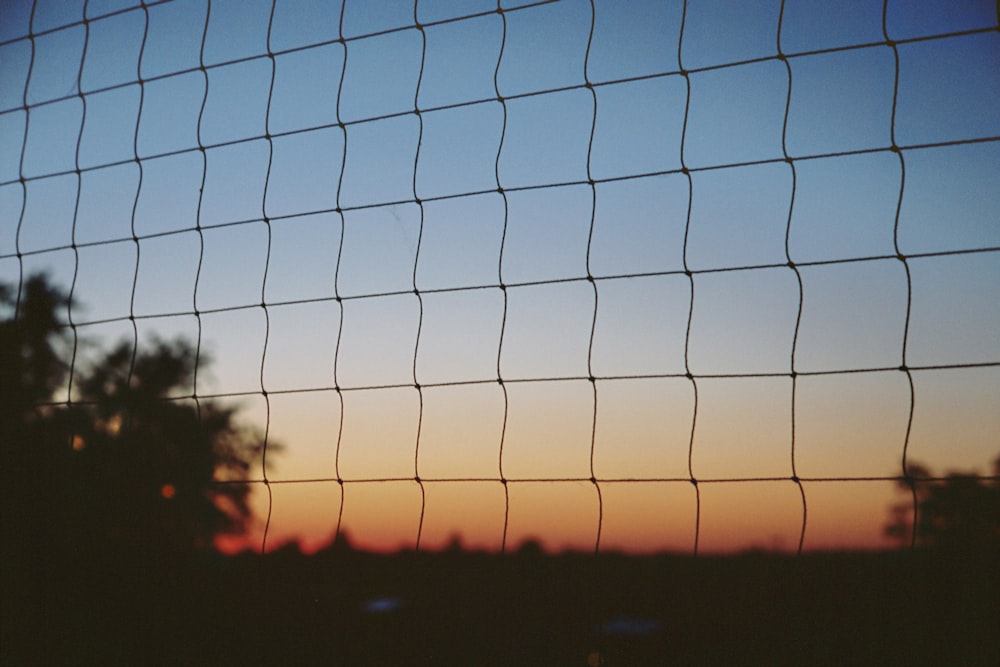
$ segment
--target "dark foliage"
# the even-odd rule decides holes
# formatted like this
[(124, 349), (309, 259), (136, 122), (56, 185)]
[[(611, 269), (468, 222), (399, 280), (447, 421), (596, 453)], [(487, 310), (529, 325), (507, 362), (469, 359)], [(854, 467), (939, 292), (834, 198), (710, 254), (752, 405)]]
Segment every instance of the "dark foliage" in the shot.
[[(0, 323), (0, 386), (2, 390), (2, 485), (5, 535), (13, 536), (18, 548), (49, 555), (86, 552), (176, 554), (210, 546), (215, 535), (243, 532), (250, 517), (246, 479), (252, 462), (259, 459), (260, 439), (239, 426), (234, 409), (190, 397), (195, 360), (194, 350), (186, 341), (156, 341), (136, 351), (131, 343), (121, 343), (87, 366), (70, 368), (67, 358), (72, 343), (58, 316), (67, 299), (42, 277), (26, 280), (18, 300), (9, 286), (1, 291), (7, 316)], [(72, 370), (71, 402), (64, 399)]]
[(1000, 555), (1000, 455), (993, 461), (993, 480), (968, 472), (951, 472), (942, 479), (935, 477), (930, 469), (920, 464), (914, 464), (908, 467), (909, 478), (899, 481), (900, 490), (907, 494), (907, 499), (890, 508), (890, 519), (885, 528), (886, 535), (899, 541), (900, 545), (908, 548), (913, 538), (913, 504), (916, 499), (916, 545), (940, 552), (962, 554), (972, 557), (992, 557)]

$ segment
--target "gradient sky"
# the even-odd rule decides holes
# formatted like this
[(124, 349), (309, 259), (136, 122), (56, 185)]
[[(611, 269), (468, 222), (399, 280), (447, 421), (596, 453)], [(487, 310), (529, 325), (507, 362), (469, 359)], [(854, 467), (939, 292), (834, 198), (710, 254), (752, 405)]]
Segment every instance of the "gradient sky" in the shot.
[[(798, 546), (803, 499), (791, 469), (805, 480), (897, 476), (904, 454), (937, 470), (986, 470), (1000, 446), (1000, 37), (995, 2), (889, 2), (883, 20), (882, 2), (785, 1), (764, 2), (689, 1), (682, 27), (682, 2), (595, 2), (582, 0), (516, 9), (519, 3), (436, 2), (413, 2), (346, 3), (304, 1), (231, 2), (184, 0), (162, 3), (36, 1), (5, 2), (0, 18), (0, 280), (46, 271), (75, 296), (71, 315), (85, 344), (76, 363), (87, 364), (98, 343), (133, 337), (133, 314), (140, 347), (153, 336), (198, 336), (214, 363), (187, 395), (233, 394), (248, 420), (282, 445), (267, 473), (272, 485), (270, 544), (294, 538), (313, 548), (332, 537), (343, 504), (343, 528), (363, 547), (441, 546), (457, 533), (469, 547), (499, 548), (507, 515), (507, 545), (537, 536), (547, 547), (593, 549), (601, 520), (601, 548), (692, 550), (700, 498), (699, 551)], [(887, 506), (898, 500), (893, 481), (802, 481), (808, 509), (805, 548), (878, 547)], [(258, 484), (253, 501), (267, 514), (267, 491)]]

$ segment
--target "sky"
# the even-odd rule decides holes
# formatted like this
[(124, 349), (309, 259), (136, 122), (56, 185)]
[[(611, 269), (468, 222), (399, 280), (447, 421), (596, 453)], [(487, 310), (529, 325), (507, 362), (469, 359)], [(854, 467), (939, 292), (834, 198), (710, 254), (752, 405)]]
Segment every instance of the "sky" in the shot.
[[(275, 448), (252, 498), (260, 516), (271, 514), (268, 545), (295, 539), (315, 550), (341, 527), (359, 546), (438, 548), (457, 536), (470, 548), (500, 549), (534, 538), (550, 549), (706, 552), (763, 549), (881, 548), (888, 506), (901, 500), (894, 481), (905, 455), (934, 469), (987, 472), (1000, 443), (1000, 92), (1000, 35), (995, 2), (887, 2), (870, 1), (688, 2), (514, 2), (383, 2), (175, 0), (171, 2), (18, 0), (0, 7), (0, 281), (45, 271), (74, 295), (70, 315), (83, 342), (77, 364), (86, 365), (102, 342), (180, 336), (199, 341), (212, 363), (185, 392), (237, 405)], [(247, 543), (260, 545), (265, 527), (260, 520)]]

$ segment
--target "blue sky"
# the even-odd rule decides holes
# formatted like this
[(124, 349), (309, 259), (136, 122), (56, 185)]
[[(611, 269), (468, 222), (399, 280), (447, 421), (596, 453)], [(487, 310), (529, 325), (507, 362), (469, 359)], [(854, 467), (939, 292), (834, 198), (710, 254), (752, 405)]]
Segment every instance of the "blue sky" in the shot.
[[(324, 390), (274, 397), (272, 433), (288, 445), (273, 473), (286, 479), (336, 477), (336, 434), (342, 419), (342, 477), (412, 476), (418, 421), (426, 476), (496, 477), (504, 410), (506, 476), (589, 477), (592, 444), (598, 476), (687, 477), (693, 401), (691, 381), (681, 377), (598, 381), (597, 396), (585, 377), (777, 374), (766, 377), (701, 379), (691, 468), (697, 477), (790, 476), (791, 370), (867, 372), (799, 377), (795, 390), (799, 476), (880, 476), (898, 473), (910, 404), (907, 376), (891, 367), (911, 367), (1000, 362), (1000, 209), (1000, 39), (994, 2), (888, 2), (884, 35), (882, 2), (790, 2), (759, 2), (690, 2), (683, 21), (681, 2), (594, 3), (592, 40), (590, 1), (569, 0), (512, 11), (520, 4), (438, 2), (414, 3), (359, 3), (337, 3), (276, 1), (240, 2), (185, 0), (137, 8), (137, 2), (39, 2), (6, 2), (0, 15), (0, 274), (6, 282), (43, 269), (68, 289), (75, 279), (73, 320), (86, 340), (110, 340), (137, 335), (198, 335), (216, 363), (198, 393), (243, 393), (249, 419), (264, 424), (262, 390)], [(911, 456), (938, 468), (980, 468), (998, 451), (1000, 369), (988, 367), (915, 371)], [(498, 389), (498, 370), (503, 380), (577, 378)], [(346, 393), (343, 414), (334, 387), (408, 386)], [(413, 390), (419, 384), (481, 381), (495, 384)], [(877, 515), (892, 492), (888, 482), (870, 499)]]

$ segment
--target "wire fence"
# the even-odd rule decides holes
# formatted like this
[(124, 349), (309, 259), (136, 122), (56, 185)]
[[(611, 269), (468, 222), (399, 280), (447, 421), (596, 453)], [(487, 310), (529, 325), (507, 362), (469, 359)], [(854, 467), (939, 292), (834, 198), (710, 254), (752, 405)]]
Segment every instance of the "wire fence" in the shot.
[[(152, 2), (106, 11), (96, 1), (55, 11), (37, 0), (7, 25), (1, 122), (7, 147), (0, 187), (5, 205), (0, 266), (21, 285), (35, 268), (55, 266), (71, 287), (66, 323), (72, 334), (70, 386), (56, 404), (73, 403), (72, 378), (82, 340), (94, 331), (128, 331), (137, 350), (146, 331), (192, 322), (199, 366), (210, 328), (263, 318), (260, 352), (235, 344), (226, 352), (257, 386), (215, 389), (200, 375), (181, 400), (256, 400), (263, 406), (264, 452), (254, 483), (267, 499), (261, 549), (267, 549), (277, 486), (315, 484), (336, 489), (337, 504), (318, 508), (339, 536), (352, 495), (363, 486), (398, 483), (414, 490), (414, 547), (423, 546), (429, 488), (491, 487), (504, 497), (499, 549), (510, 549), (514, 489), (565, 487), (579, 492), (554, 520), (587, 523), (594, 551), (604, 548), (607, 498), (625, 485), (682, 493), (692, 552), (702, 549), (706, 489), (778, 485), (794, 492), (797, 552), (807, 543), (811, 499), (829, 485), (904, 483), (910, 491), (910, 521), (916, 522), (919, 483), (942, 479), (911, 476), (911, 438), (923, 378), (952, 378), (956, 372), (980, 373), (971, 391), (995, 407), (999, 370), (994, 313), (947, 323), (973, 341), (942, 356), (912, 353), (915, 299), (948, 286), (934, 273), (929, 291), (914, 282), (929, 266), (982, 265), (975, 288), (995, 298), (999, 249), (996, 200), (984, 188), (996, 180), (1000, 127), (994, 110), (970, 130), (925, 112), (932, 127), (918, 142), (897, 141), (899, 106), (924, 103), (919, 81), (906, 78), (927, 50), (946, 76), (980, 81), (983, 105), (994, 100), (996, 77), (946, 69), (947, 53), (997, 62), (998, 17), (930, 34), (894, 34), (892, 2), (879, 6), (879, 34), (866, 41), (799, 43), (782, 33), (798, 3), (751, 10), (758, 18), (774, 10), (770, 49), (741, 59), (692, 57), (687, 45), (710, 26), (739, 20), (688, 2), (665, 3), (675, 26), (656, 24), (656, 39), (676, 47), (666, 68), (607, 79), (591, 73), (604, 13), (619, 11), (596, 2), (505, 4), (470, 13), (415, 2), (407, 19), (363, 23), (346, 0), (335, 19), (275, 0), (252, 7), (210, 1)], [(902, 391), (902, 420), (890, 429), (891, 447), (897, 470), (860, 466), (845, 474), (802, 467), (803, 401), (822, 403), (818, 380), (844, 381), (840, 396), (888, 382)], [(795, 250), (802, 233), (821, 245), (829, 238), (809, 224), (810, 188), (825, 187), (830, 168), (850, 172), (865, 159), (877, 162), (875, 193), (892, 204), (872, 214), (889, 240), (874, 252), (863, 242), (811, 256)], [(874, 96), (889, 101), (881, 143), (821, 141), (847, 117), (803, 121), (794, 106), (813, 93), (810, 67), (822, 66), (844, 78), (867, 55), (887, 62), (887, 89), (877, 80), (846, 105), (864, 110)], [(950, 242), (947, 231), (907, 248), (901, 223), (931, 171), (941, 182), (962, 181), (965, 152), (984, 155), (985, 180), (964, 186), (985, 204), (970, 242)], [(329, 448), (328, 465), (277, 477), (268, 464), (274, 402), (301, 395), (329, 397), (335, 412), (318, 436)], [(753, 394), (765, 386), (770, 411), (729, 427), (765, 422), (769, 448), (741, 453), (741, 461), (774, 455), (782, 463), (730, 473), (702, 439), (728, 411), (717, 390), (728, 379)], [(429, 443), (428, 427), (469, 419), (457, 402), (439, 407), (443, 389), (470, 396), (481, 387), (497, 395), (502, 409), (487, 428), (495, 444), (479, 463), (454, 472), (428, 461), (464, 461), (468, 451)], [(442, 77), (435, 41), (468, 30), (463, 48), (476, 51), (482, 25), (498, 40), (495, 60), (476, 55), (479, 96), (427, 104), (421, 87)], [(682, 430), (683, 452), (672, 469), (625, 464), (629, 435), (603, 436), (618, 409)], [(582, 27), (574, 81), (550, 88), (504, 86), (506, 61), (526, 69), (547, 67), (544, 56), (520, 51), (547, 27), (554, 42), (569, 40), (568, 15)], [(839, 359), (837, 338), (820, 336), (826, 299), (857, 300), (873, 285), (893, 287), (891, 335), (882, 333), (876, 310), (862, 311)], [(380, 409), (407, 423), (408, 444), (370, 465), (357, 463), (364, 439), (356, 429)], [(615, 225), (605, 208), (618, 197), (649, 207), (663, 229), (676, 231), (668, 243), (611, 258), (622, 235), (638, 248), (648, 241), (629, 224), (640, 214), (626, 209)], [(657, 107), (657, 125), (677, 124), (670, 152), (643, 136), (631, 144), (627, 124), (656, 86), (663, 86), (674, 116)], [(325, 293), (307, 294), (291, 265), (306, 273), (312, 222), (332, 239), (324, 256), (332, 278)], [(302, 380), (277, 379), (275, 363), (294, 365), (274, 338), (288, 329), (313, 329), (321, 355), (299, 350)], [(589, 451), (573, 464), (551, 457), (533, 419), (553, 430), (580, 431)], [(743, 86), (765, 68), (777, 77), (775, 117), (764, 126)], [(767, 213), (739, 228), (711, 218), (720, 199), (737, 220), (753, 203), (759, 174), (778, 184), (779, 196), (762, 195)], [(93, 234), (82, 213), (104, 177), (125, 204), (106, 203), (107, 229)], [(390, 69), (351, 70), (375, 51), (415, 71), (415, 86), (397, 91)], [(564, 156), (531, 151), (579, 116), (584, 131)], [(242, 10), (263, 29), (243, 52), (212, 47), (239, 33)], [(166, 141), (155, 132), (183, 114), (179, 85), (193, 89), (198, 112)], [(128, 311), (89, 319), (78, 304), (117, 295)], [(61, 217), (36, 229), (51, 187), (69, 195)], [(381, 92), (410, 102), (389, 112), (365, 116), (363, 101)], [(161, 56), (165, 26), (180, 16), (190, 27), (168, 58)], [(382, 345), (399, 350), (407, 373), (376, 373)], [(128, 62), (131, 72), (114, 83), (93, 74), (91, 62)], [(565, 197), (567, 228), (526, 196)], [(278, 40), (288, 15), (303, 13), (314, 34)], [(464, 136), (455, 114), (482, 113), (488, 127), (475, 138)], [(498, 222), (446, 225), (452, 203)], [(75, 52), (71, 90), (60, 91), (49, 74)], [(101, 251), (127, 258), (117, 277), (93, 266)], [(671, 363), (642, 355), (647, 337), (674, 350)], [(150, 297), (162, 284), (188, 294), (188, 306)], [(180, 277), (179, 247), (194, 247), (193, 280)], [(565, 392), (582, 406), (572, 419), (552, 414)], [(777, 139), (770, 154), (745, 147), (745, 135)], [(675, 387), (644, 413), (634, 396)], [(461, 152), (484, 135), (492, 144), (489, 159)], [(740, 252), (768, 236), (780, 253)], [(629, 30), (600, 42), (606, 50), (625, 49)], [(262, 75), (263, 88), (238, 87), (249, 68)], [(562, 346), (582, 351), (576, 364), (557, 363)], [(251, 270), (260, 282), (215, 289)], [(755, 302), (763, 290), (782, 302), (772, 310)], [(464, 253), (463, 271), (433, 273)], [(389, 343), (360, 337), (406, 329)], [(450, 336), (426, 327), (431, 318), (451, 324)], [(453, 358), (471, 338), (479, 347), (472, 357)], [(477, 248), (497, 235), (494, 255), (477, 255)], [(718, 262), (703, 259), (705, 243), (720, 249)], [(602, 121), (626, 125), (603, 136)], [(100, 294), (78, 287), (85, 279), (98, 285)], [(488, 172), (491, 183), (463, 177)], [(368, 317), (382, 326), (357, 329)], [(243, 131), (251, 115), (259, 131)], [(260, 155), (259, 171), (243, 171)]]

